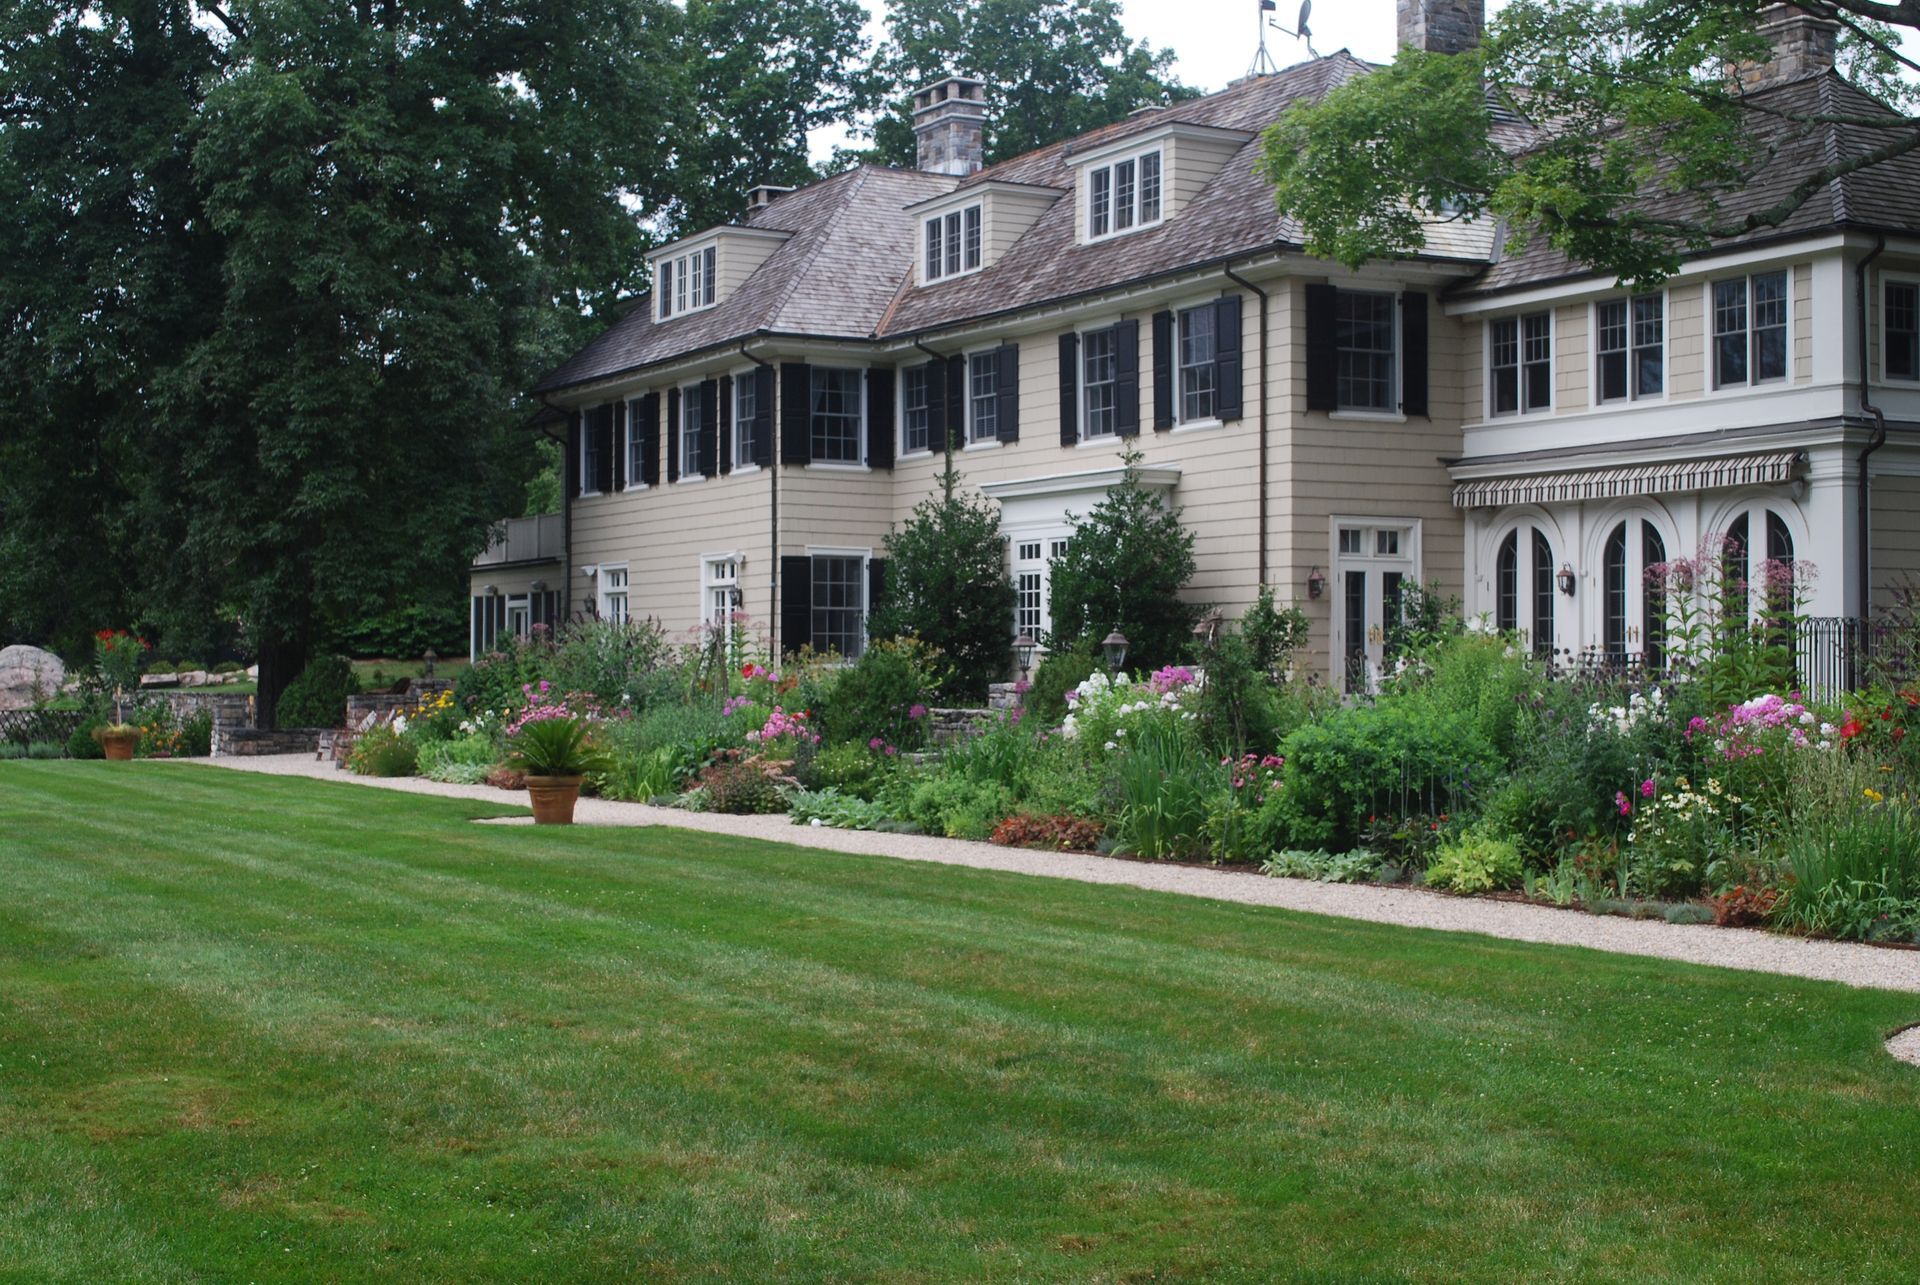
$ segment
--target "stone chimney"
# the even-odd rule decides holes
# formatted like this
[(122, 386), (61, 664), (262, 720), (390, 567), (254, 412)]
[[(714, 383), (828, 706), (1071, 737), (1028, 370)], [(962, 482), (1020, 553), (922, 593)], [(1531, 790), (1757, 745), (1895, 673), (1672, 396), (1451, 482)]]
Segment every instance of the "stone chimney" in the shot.
[(1752, 91), (1830, 71), (1835, 65), (1839, 24), (1831, 20), (1812, 16), (1794, 4), (1776, 3), (1762, 10), (1758, 16), (1758, 30), (1769, 41), (1772, 53), (1766, 62), (1742, 63), (1734, 69), (1742, 89)]
[(984, 131), (988, 113), (984, 98), (984, 81), (953, 75), (917, 91), (913, 97), (912, 119), (917, 146), (917, 169), (924, 171), (966, 177), (984, 166)]
[(1478, 45), (1484, 25), (1485, 0), (1396, 0), (1398, 43), (1400, 47), (1442, 53), (1459, 53)]

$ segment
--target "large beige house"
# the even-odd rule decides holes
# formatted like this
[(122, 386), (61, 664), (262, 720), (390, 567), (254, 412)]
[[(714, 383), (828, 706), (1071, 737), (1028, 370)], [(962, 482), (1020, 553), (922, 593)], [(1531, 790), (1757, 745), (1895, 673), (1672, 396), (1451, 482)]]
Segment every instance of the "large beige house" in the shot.
[[(1145, 478), (1184, 508), (1200, 564), (1189, 594), (1235, 614), (1267, 583), (1313, 618), (1312, 664), (1342, 681), (1382, 664), (1383, 625), (1407, 581), (1431, 581), (1540, 648), (1621, 658), (1660, 649), (1660, 624), (1641, 572), (1716, 533), (1736, 535), (1752, 560), (1789, 556), (1819, 565), (1806, 608), (1814, 617), (1857, 618), (1902, 575), (1920, 569), (1920, 158), (1850, 174), (1815, 197), (1781, 230), (1713, 247), (1658, 291), (1633, 295), (1546, 250), (1508, 256), (1488, 225), (1436, 221), (1421, 255), (1352, 272), (1306, 256), (1255, 168), (1260, 132), (1288, 107), (1370, 69), (1342, 51), (984, 168), (982, 84), (955, 76), (915, 95), (919, 170), (859, 167), (796, 190), (756, 189), (747, 218), (654, 250), (651, 294), (537, 387), (568, 442), (563, 515), (511, 524), (473, 570), (473, 646), (574, 614), (658, 619), (678, 631), (739, 609), (770, 626), (780, 646), (861, 650), (867, 606), (885, 587), (882, 538), (931, 492), (950, 448), (966, 481), (998, 503), (1019, 604), (1007, 636), (1048, 629), (1050, 563), (1117, 474), (1123, 445), (1143, 451)], [(1747, 73), (1760, 102), (1827, 107), (1835, 118), (1887, 110), (1833, 74), (1833, 30), (1784, 7), (1768, 17), (1780, 58)], [(1401, 1), (1402, 43), (1456, 51), (1480, 30), (1479, 0)], [(1868, 147), (1861, 127), (1835, 124), (1782, 140), (1773, 185), (1797, 178), (1798, 160)]]

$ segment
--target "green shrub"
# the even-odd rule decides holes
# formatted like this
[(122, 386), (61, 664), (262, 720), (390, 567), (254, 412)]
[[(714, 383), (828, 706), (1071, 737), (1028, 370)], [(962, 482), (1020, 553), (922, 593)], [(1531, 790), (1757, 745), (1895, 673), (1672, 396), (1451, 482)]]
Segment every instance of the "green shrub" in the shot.
[(892, 819), (886, 806), (841, 793), (832, 787), (813, 791), (803, 790), (791, 792), (788, 804), (789, 815), (796, 823), (848, 829), (869, 830), (888, 828)]
[(418, 773), (425, 778), (441, 782), (471, 784), (483, 782), (487, 774), (500, 760), (501, 755), (490, 737), (478, 734), (421, 742), (418, 754)]
[(635, 621), (585, 620), (568, 625), (561, 633), (546, 665), (548, 678), (560, 692), (589, 694), (604, 707), (645, 708), (661, 696), (661, 685), (654, 679), (671, 660), (671, 648), (664, 629), (654, 620)]
[(823, 748), (811, 759), (806, 784), (811, 789), (831, 789), (866, 800), (872, 799), (880, 779), (885, 773), (885, 759), (864, 745), (849, 742)]
[(1029, 716), (1039, 727), (1050, 728), (1060, 726), (1068, 712), (1065, 695), (1103, 666), (1095, 640), (1084, 638), (1061, 650), (1050, 652), (1036, 670), (1023, 704)]
[(1192, 742), (1173, 728), (1152, 720), (1138, 727), (1119, 753), (1114, 778), (1120, 805), (1111, 831), (1116, 851), (1151, 859), (1183, 859), (1204, 855), (1209, 816), (1209, 800), (1224, 788), (1223, 771), (1197, 751)]
[(1853, 807), (1811, 810), (1799, 820), (1784, 844), (1785, 862), (1793, 876), (1774, 912), (1775, 921), (1792, 931), (1852, 940), (1909, 940), (1920, 927), (1920, 809), (1910, 800), (1864, 797)]
[(1331, 883), (1351, 883), (1370, 882), (1380, 874), (1382, 863), (1378, 854), (1364, 849), (1359, 849), (1336, 855), (1321, 851), (1290, 849), (1275, 852), (1262, 866), (1263, 873), (1274, 876), (1316, 880)]
[(66, 745), (66, 754), (68, 758), (79, 760), (96, 760), (104, 758), (104, 750), (95, 737), (96, 731), (107, 724), (108, 718), (93, 715), (83, 720), (70, 735)]
[(236, 661), (224, 661), (215, 665), (209, 672), (220, 675), (243, 672), (245, 667)]
[(334, 728), (345, 722), (347, 696), (360, 692), (360, 685), (349, 660), (342, 656), (322, 656), (314, 659), (282, 692), (276, 710), (276, 725), (293, 728)]
[(555, 777), (603, 775), (612, 764), (612, 757), (600, 746), (595, 726), (582, 716), (568, 715), (543, 718), (523, 724), (507, 741), (507, 761), (510, 766), (530, 776)]
[(596, 792), (607, 798), (624, 801), (647, 802), (678, 793), (683, 776), (681, 754), (676, 746), (663, 746), (640, 752), (630, 751), (624, 744), (616, 742), (608, 769), (595, 780)]
[(533, 638), (524, 640), (512, 635), (501, 635), (495, 650), (484, 654), (456, 676), (453, 691), (455, 702), (465, 710), (476, 713), (516, 710), (527, 703), (523, 688), (551, 678), (555, 646), (548, 631), (539, 630)]
[(1288, 842), (1294, 845), (1350, 846), (1376, 816), (1457, 813), (1476, 787), (1497, 780), (1502, 764), (1467, 712), (1410, 700), (1341, 708), (1322, 721), (1299, 728), (1287, 738), (1281, 752), (1285, 760), (1282, 814)]
[(204, 758), (210, 756), (212, 740), (212, 715), (204, 710), (199, 710), (180, 721), (178, 728), (179, 741), (176, 753), (184, 757)]
[(1031, 767), (1039, 751), (1039, 740), (1033, 729), (1034, 723), (1018, 710), (1000, 712), (978, 723), (943, 747), (939, 761), (942, 771), (961, 774), (975, 781), (995, 782), (1019, 794), (1027, 785)]
[(1310, 638), (1310, 620), (1298, 604), (1282, 609), (1276, 607), (1272, 587), (1263, 585), (1253, 606), (1241, 618), (1241, 632), (1254, 666), (1276, 682), (1286, 678), (1296, 653)]
[(730, 718), (722, 714), (722, 704), (715, 698), (703, 698), (693, 703), (663, 702), (632, 718), (614, 722), (610, 730), (609, 748), (617, 760), (640, 760), (662, 750), (672, 753), (675, 780), (690, 776), (722, 749), (738, 745), (748, 728), (739, 712)]
[(850, 742), (864, 745), (876, 738), (903, 751), (920, 748), (926, 741), (926, 712), (950, 671), (934, 649), (914, 638), (880, 640), (868, 646), (855, 665), (843, 673), (815, 714), (820, 733), (828, 743)]
[(1519, 886), (1524, 874), (1524, 866), (1517, 847), (1509, 840), (1471, 832), (1441, 846), (1427, 870), (1425, 880), (1428, 886), (1465, 894), (1474, 894)]
[(347, 759), (347, 769), (361, 776), (396, 777), (414, 775), (418, 765), (418, 748), (412, 740), (394, 731), (390, 725), (382, 724), (369, 729), (357, 737)]
[(704, 796), (704, 810), (735, 815), (766, 814), (784, 812), (787, 806), (781, 783), (771, 776), (765, 763), (752, 759), (719, 762), (701, 772), (698, 789)]
[(963, 839), (984, 840), (990, 837), (999, 822), (1014, 811), (1016, 804), (1012, 791), (996, 782), (978, 782), (959, 775), (936, 773), (919, 779), (911, 788), (904, 816), (928, 833)]

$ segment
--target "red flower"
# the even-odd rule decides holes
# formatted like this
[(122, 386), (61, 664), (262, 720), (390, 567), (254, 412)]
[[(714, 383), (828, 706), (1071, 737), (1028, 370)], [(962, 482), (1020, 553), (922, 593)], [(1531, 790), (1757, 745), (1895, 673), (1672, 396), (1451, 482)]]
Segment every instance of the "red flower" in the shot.
[(741, 671), (742, 676), (746, 678), (752, 678), (755, 667), (754, 663), (750, 662), (742, 666)]
[(96, 639), (103, 642), (111, 640), (115, 635), (116, 631), (110, 628), (106, 628), (96, 632)]
[(1840, 729), (1840, 735), (1843, 740), (1849, 740), (1859, 736), (1866, 730), (1865, 725), (1857, 718), (1849, 715)]

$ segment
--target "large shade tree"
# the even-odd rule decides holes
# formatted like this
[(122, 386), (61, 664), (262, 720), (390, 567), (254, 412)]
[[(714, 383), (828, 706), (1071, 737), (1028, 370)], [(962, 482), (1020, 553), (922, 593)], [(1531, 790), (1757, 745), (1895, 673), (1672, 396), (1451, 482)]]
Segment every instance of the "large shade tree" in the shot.
[[(1900, 35), (1920, 29), (1920, 0), (1803, 0), (1802, 11), (1837, 24), (1841, 72), (1887, 106), (1760, 94), (1734, 72), (1770, 55), (1760, 20), (1767, 0), (1514, 0), (1489, 23), (1481, 47), (1458, 55), (1402, 50), (1394, 63), (1292, 110), (1268, 132), (1263, 161), (1283, 210), (1300, 218), (1310, 250), (1350, 264), (1418, 251), (1424, 218), (1504, 218), (1517, 245), (1538, 238), (1574, 260), (1629, 280), (1653, 283), (1674, 271), (1684, 255), (1722, 239), (1781, 227), (1808, 200), (1838, 179), (1920, 150), (1919, 64), (1901, 48)], [(1857, 144), (1798, 171), (1795, 185), (1759, 208), (1728, 200), (1768, 169), (1797, 133), (1839, 127)]]

